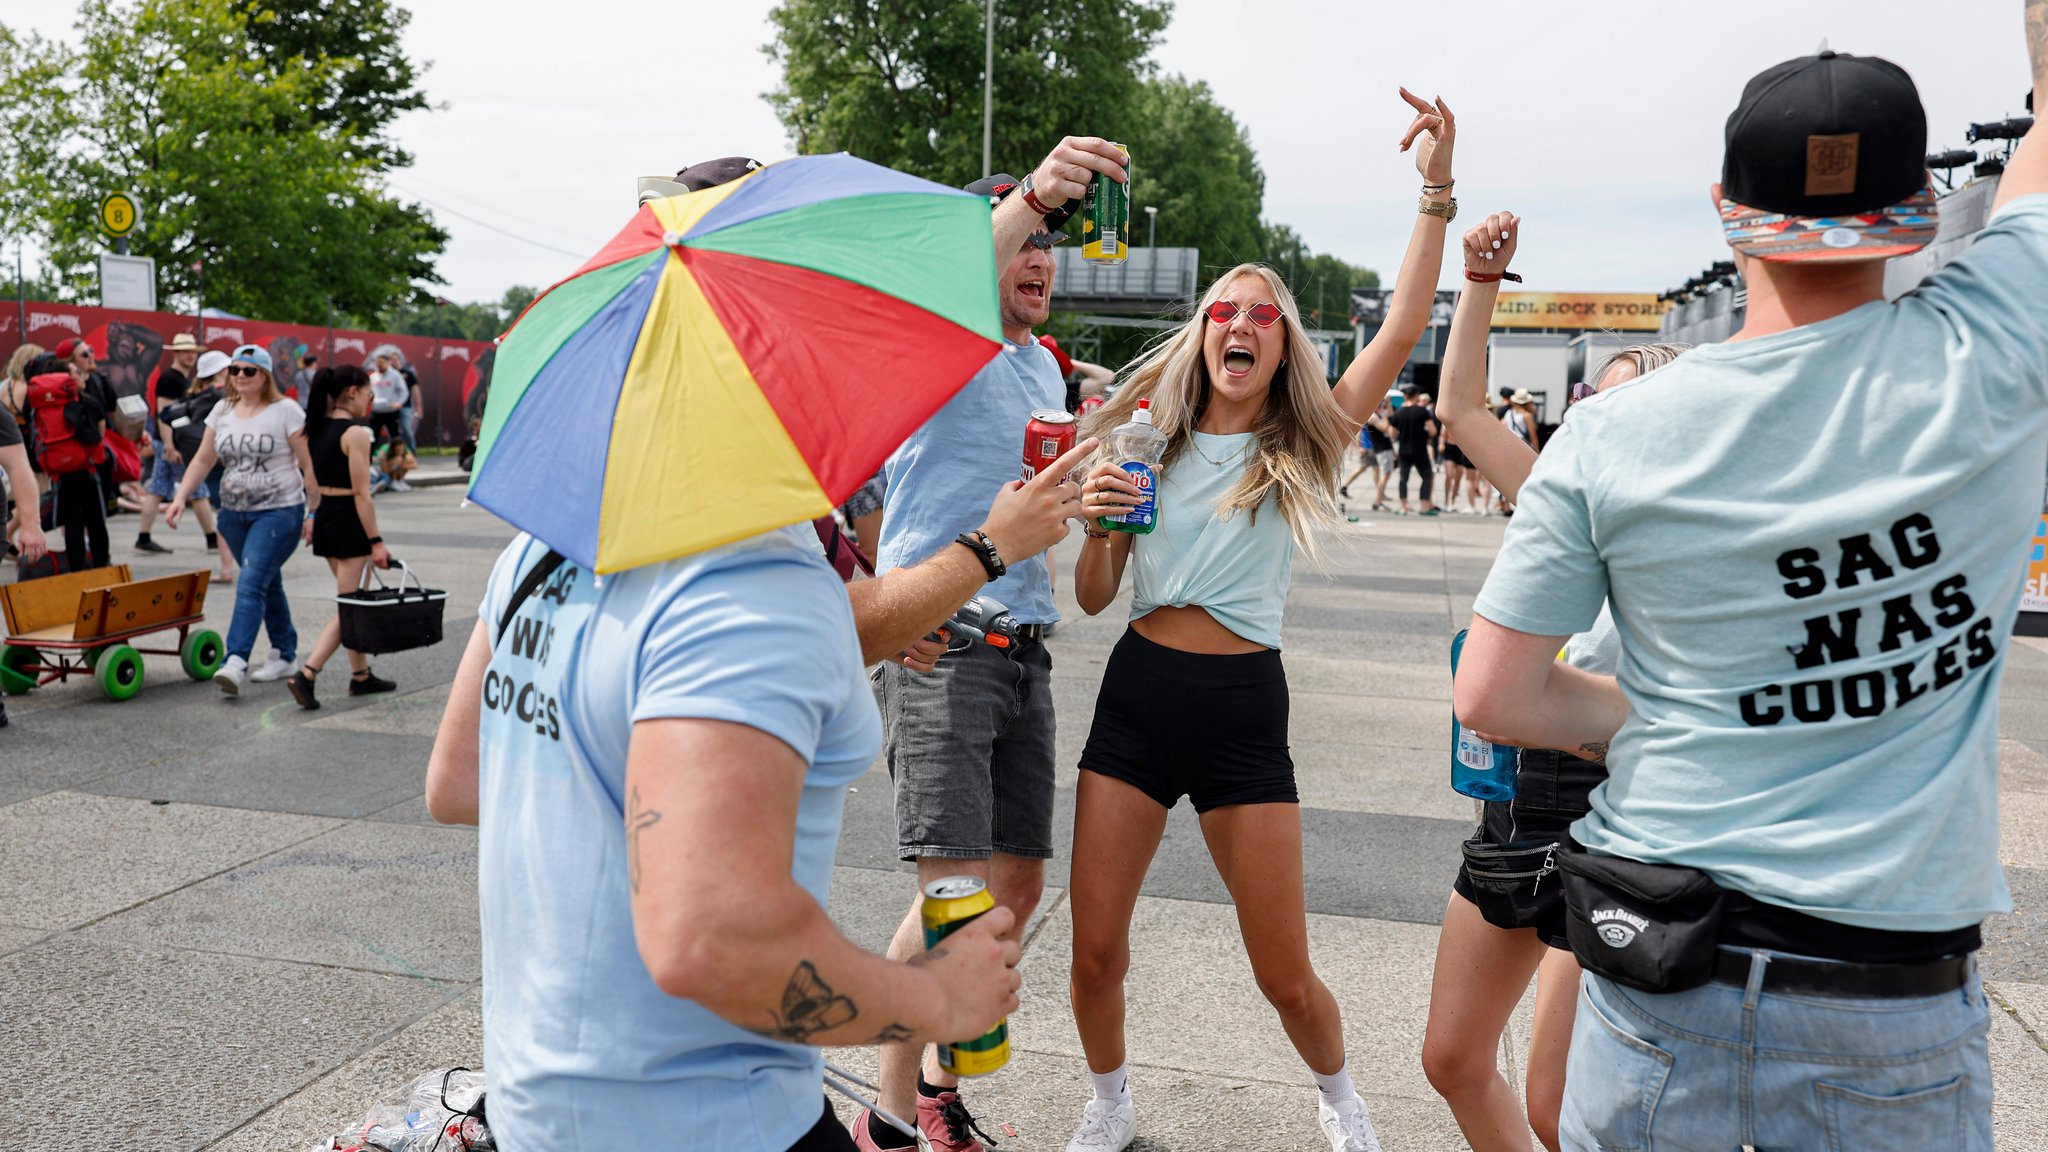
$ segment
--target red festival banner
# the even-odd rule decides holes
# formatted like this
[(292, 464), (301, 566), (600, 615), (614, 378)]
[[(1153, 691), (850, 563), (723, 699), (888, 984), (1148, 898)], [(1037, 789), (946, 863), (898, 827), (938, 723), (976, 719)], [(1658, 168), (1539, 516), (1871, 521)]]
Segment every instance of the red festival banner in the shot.
[(170, 361), (165, 347), (178, 333), (191, 333), (203, 348), (229, 352), (243, 344), (259, 344), (270, 353), (279, 386), (293, 393), (300, 357), (310, 352), (324, 365), (368, 363), (379, 348), (395, 348), (418, 377), (422, 394), (418, 442), (453, 446), (467, 436), (467, 402), (488, 382), (495, 350), (490, 342), (371, 332), (261, 321), (121, 310), (32, 301), (0, 308), (0, 359), (27, 341), (52, 351), (65, 338), (82, 338), (90, 344), (117, 396), (146, 395), (157, 372)]

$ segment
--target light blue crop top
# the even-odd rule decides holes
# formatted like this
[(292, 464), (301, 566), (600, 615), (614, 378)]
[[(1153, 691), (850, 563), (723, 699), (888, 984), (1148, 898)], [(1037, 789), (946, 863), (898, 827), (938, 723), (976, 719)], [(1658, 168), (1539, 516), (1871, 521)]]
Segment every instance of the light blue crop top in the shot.
[(1291, 530), (1272, 495), (1252, 514), (1242, 509), (1223, 519), (1215, 509), (1242, 477), (1247, 453), (1254, 449), (1254, 434), (1216, 435), (1193, 432), (1194, 444), (1163, 470), (1158, 483), (1159, 519), (1152, 533), (1134, 538), (1133, 621), (1163, 606), (1200, 606), (1237, 636), (1279, 650), (1282, 618), (1295, 549)]

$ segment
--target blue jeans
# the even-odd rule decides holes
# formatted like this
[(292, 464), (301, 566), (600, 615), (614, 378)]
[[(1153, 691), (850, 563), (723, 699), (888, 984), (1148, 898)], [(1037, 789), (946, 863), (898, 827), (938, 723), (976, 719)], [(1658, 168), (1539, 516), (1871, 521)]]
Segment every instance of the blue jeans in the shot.
[(1644, 994), (1586, 972), (1573, 1033), (1560, 1124), (1561, 1146), (1574, 1152), (1732, 1152), (1746, 1145), (1763, 1152), (1927, 1152), (1992, 1152), (1992, 1085), (1987, 1042), (1990, 1015), (1977, 973), (1957, 991), (1929, 997), (1882, 999), (1760, 992), (1768, 952), (1754, 949), (1748, 987), (1714, 983), (1676, 994)]
[(226, 645), (228, 655), (247, 659), (252, 652), (259, 627), (267, 631), (271, 646), (279, 651), (287, 662), (295, 660), (297, 637), (282, 584), (282, 567), (300, 542), (304, 513), (303, 503), (285, 508), (247, 512), (224, 508), (218, 514), (218, 530), (241, 567)]

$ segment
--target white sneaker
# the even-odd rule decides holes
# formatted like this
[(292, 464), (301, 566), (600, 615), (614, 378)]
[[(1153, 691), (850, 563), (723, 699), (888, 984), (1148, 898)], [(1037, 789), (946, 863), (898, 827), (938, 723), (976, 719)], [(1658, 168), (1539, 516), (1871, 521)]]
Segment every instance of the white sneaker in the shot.
[(1362, 1097), (1355, 1094), (1335, 1105), (1322, 1101), (1319, 1094), (1318, 1116), (1320, 1124), (1334, 1152), (1383, 1152), (1369, 1118), (1367, 1107)]
[(1091, 1099), (1086, 1107), (1080, 1128), (1067, 1146), (1067, 1152), (1121, 1152), (1131, 1144), (1135, 1136), (1135, 1108), (1127, 1093), (1122, 1100)]
[(243, 657), (230, 655), (212, 678), (226, 696), (237, 696), (247, 681), (247, 664)]
[(401, 479), (394, 479), (390, 480), (390, 487), (392, 491), (404, 493), (414, 491), (413, 486)]
[(255, 668), (248, 673), (248, 680), (261, 683), (276, 682), (287, 678), (295, 671), (292, 663), (284, 659), (281, 652), (272, 648), (267, 662)]

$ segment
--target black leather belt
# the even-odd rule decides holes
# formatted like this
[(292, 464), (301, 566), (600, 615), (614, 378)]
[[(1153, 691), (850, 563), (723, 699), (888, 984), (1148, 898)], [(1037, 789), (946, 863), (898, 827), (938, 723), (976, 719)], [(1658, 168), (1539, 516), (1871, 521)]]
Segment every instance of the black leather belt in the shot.
[[(1938, 995), (1963, 987), (1969, 976), (1972, 958), (1966, 954), (1917, 963), (1883, 964), (1800, 959), (1773, 954), (1768, 957), (1762, 987), (1763, 991), (1852, 998), (1905, 998)], [(1713, 977), (1714, 982), (1747, 987), (1753, 952), (1722, 949), (1716, 959)]]

